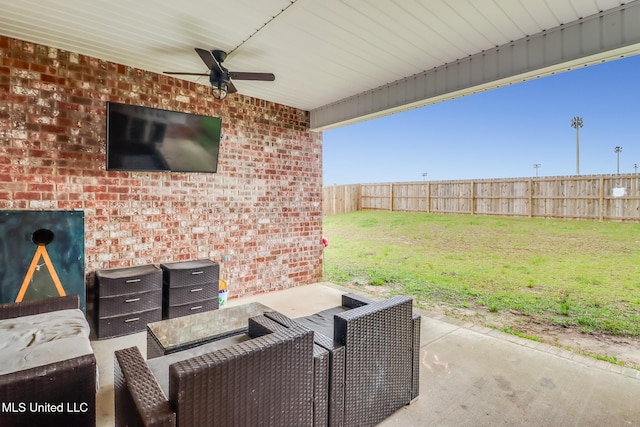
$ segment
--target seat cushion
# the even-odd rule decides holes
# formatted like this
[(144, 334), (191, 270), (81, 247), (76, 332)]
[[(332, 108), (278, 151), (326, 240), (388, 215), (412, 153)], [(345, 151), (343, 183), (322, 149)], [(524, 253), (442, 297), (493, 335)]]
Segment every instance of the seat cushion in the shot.
[(239, 334), (230, 337), (211, 342), (185, 350), (154, 358), (147, 361), (147, 365), (166, 396), (169, 396), (169, 366), (175, 363), (231, 346), (251, 339), (247, 334)]
[(343, 306), (339, 306), (318, 312), (309, 316), (293, 319), (298, 323), (313, 331), (321, 334), (334, 340), (334, 316), (350, 309)]
[(0, 375), (49, 364), (93, 353), (89, 340), (90, 328), (83, 312), (78, 309), (70, 309), (0, 320)]

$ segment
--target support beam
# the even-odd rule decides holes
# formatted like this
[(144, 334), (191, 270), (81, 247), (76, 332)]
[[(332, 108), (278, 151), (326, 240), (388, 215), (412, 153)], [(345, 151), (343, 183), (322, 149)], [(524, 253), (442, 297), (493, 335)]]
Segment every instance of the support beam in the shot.
[(382, 116), (508, 85), (640, 53), (640, 0), (636, 0), (631, 3), (494, 48), (357, 95), (342, 100), (311, 111), (311, 129), (319, 131), (334, 128)]

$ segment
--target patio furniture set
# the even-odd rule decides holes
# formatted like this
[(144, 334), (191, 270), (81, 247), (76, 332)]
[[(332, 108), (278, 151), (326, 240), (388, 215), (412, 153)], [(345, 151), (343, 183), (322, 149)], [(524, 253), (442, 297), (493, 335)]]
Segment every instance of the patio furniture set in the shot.
[[(187, 317), (208, 316), (215, 323), (213, 316), (233, 318), (226, 332), (201, 329), (202, 317), (191, 325), (188, 318), (166, 320), (148, 327), (149, 354), (146, 362), (136, 346), (115, 352), (115, 387), (116, 425), (241, 426), (259, 425), (284, 426), (362, 426), (375, 425), (418, 396), (420, 317), (412, 313), (412, 299), (399, 296), (378, 302), (351, 294), (343, 295), (341, 306), (303, 318), (293, 319), (259, 304), (227, 308), (218, 312), (204, 313)], [(174, 335), (179, 331), (188, 331), (182, 336)], [(238, 328), (244, 319), (247, 328)]]
[[(342, 305), (307, 317), (292, 319), (261, 304), (255, 303), (158, 321), (147, 325), (147, 359), (136, 346), (116, 351), (114, 357), (115, 425), (120, 426), (362, 426), (375, 425), (418, 396), (420, 317), (412, 313), (412, 299), (400, 296), (377, 302), (350, 293), (342, 296)], [(42, 366), (17, 368), (0, 376), (1, 425), (95, 425), (96, 363), (89, 342), (86, 320), (82, 317), (75, 335), (61, 330), (51, 341), (71, 339), (66, 345), (86, 349), (77, 354), (44, 361)], [(34, 328), (42, 327), (42, 320), (31, 317), (57, 313), (57, 319), (73, 319), (78, 306), (77, 297), (62, 297), (49, 300), (0, 305), (0, 319), (18, 319)], [(65, 404), (56, 414), (56, 408), (22, 409), (29, 402), (43, 402), (51, 406)], [(5, 347), (0, 350), (0, 359), (15, 357)], [(48, 350), (51, 359), (59, 355)], [(41, 332), (32, 331), (34, 338)], [(74, 404), (75, 412), (68, 410)]]

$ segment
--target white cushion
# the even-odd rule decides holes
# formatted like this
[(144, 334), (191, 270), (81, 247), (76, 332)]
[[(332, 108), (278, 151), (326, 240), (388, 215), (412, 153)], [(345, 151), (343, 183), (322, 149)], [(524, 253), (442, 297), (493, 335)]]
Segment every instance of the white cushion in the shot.
[(10, 319), (0, 319), (0, 375), (44, 365), (93, 353), (89, 340), (90, 328), (82, 311), (78, 309), (68, 309)]

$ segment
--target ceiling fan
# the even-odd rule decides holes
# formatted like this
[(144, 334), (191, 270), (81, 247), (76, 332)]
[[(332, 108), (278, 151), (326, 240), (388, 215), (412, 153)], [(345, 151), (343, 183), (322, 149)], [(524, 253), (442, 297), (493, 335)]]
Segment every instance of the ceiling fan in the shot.
[(209, 50), (198, 48), (194, 49), (211, 72), (207, 73), (175, 72), (164, 72), (164, 74), (175, 75), (209, 76), (212, 87), (212, 93), (215, 98), (222, 100), (230, 93), (234, 93), (238, 91), (230, 79), (242, 80), (275, 81), (275, 76), (271, 73), (249, 72), (240, 72), (230, 71), (222, 65), (228, 53), (221, 50)]

